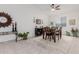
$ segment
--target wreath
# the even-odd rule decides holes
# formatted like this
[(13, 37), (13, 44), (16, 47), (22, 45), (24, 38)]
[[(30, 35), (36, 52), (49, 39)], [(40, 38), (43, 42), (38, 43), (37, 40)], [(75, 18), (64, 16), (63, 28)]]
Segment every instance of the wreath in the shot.
[(9, 27), (7, 26), (11, 25), (12, 21), (12, 17), (11, 19), (10, 15), (6, 14), (8, 13), (0, 12), (0, 17), (4, 17), (6, 19), (6, 23), (5, 21), (4, 23), (0, 21), (0, 27)]

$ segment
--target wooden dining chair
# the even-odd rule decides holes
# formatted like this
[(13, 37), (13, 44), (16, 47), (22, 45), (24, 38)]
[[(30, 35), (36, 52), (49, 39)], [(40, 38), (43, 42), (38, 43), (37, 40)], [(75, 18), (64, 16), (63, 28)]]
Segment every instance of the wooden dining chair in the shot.
[(56, 39), (55, 28), (51, 28), (52, 38), (54, 41), (55, 43), (56, 41)]
[(60, 40), (62, 37), (62, 27), (60, 27)]
[(43, 35), (43, 39), (45, 39), (46, 33), (46, 31), (47, 27), (43, 27), (43, 33), (42, 31)]
[(61, 39), (62, 35), (62, 27), (58, 28), (56, 28), (56, 32), (55, 30), (56, 35), (58, 38), (58, 40)]
[(52, 38), (54, 41), (55, 43), (56, 41), (55, 29), (53, 29), (49, 27), (44, 27), (43, 30), (43, 39), (46, 39), (44, 40), (49, 39), (50, 39), (50, 42)]
[(46, 34), (45, 41), (47, 38), (50, 39), (51, 42), (52, 33), (49, 27), (47, 28), (46, 29)]

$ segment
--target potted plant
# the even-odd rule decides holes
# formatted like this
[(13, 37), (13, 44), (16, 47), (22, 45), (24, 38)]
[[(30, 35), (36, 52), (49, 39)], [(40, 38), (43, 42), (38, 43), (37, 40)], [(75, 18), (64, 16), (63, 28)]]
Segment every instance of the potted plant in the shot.
[(29, 33), (30, 32), (22, 32), (24, 33), (19, 33), (18, 36), (23, 38), (23, 40), (26, 40)]
[(73, 27), (71, 31), (73, 36), (74, 37), (78, 37), (78, 29), (73, 29)]
[(78, 37), (78, 32), (79, 32), (77, 28), (76, 28), (75, 32), (76, 30), (76, 37)]
[(70, 32), (66, 31), (66, 35), (69, 36), (71, 36)]

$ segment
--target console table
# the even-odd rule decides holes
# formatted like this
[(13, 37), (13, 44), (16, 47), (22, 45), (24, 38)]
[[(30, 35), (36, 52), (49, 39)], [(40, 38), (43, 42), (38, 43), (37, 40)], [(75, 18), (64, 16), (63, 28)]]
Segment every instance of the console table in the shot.
[(39, 36), (42, 35), (43, 31), (43, 28), (35, 28), (35, 36)]
[(15, 41), (17, 42), (18, 34), (18, 32), (0, 32), (0, 35), (7, 35), (14, 34), (16, 37)]

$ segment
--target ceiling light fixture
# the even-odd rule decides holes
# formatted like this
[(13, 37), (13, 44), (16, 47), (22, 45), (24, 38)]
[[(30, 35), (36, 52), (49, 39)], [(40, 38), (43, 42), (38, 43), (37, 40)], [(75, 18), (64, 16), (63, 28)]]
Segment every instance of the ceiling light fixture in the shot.
[(50, 7), (52, 8), (51, 11), (60, 10), (60, 5), (51, 4)]
[(53, 9), (52, 7), (51, 11), (55, 11), (54, 7)]

